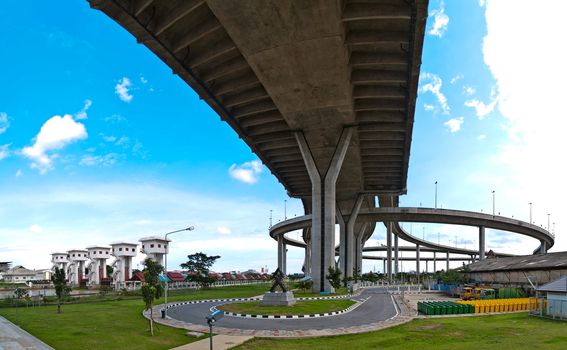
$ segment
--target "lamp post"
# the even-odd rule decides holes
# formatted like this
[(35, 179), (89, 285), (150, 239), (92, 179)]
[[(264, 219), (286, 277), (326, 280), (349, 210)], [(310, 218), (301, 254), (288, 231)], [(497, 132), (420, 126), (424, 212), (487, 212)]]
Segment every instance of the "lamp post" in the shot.
[(437, 209), (437, 187), (438, 181), (435, 181), (435, 209)]
[(547, 230), (549, 233), (550, 227), (550, 215), (548, 212), (547, 217), (548, 215), (548, 221)]
[(532, 224), (532, 202), (529, 202), (530, 212), (530, 224)]
[(288, 199), (284, 200), (284, 220), (287, 220), (287, 200)]
[(495, 192), (493, 189), (492, 193), (493, 201), (492, 199), (493, 203), (492, 203), (493, 205), (493, 216), (495, 216)]
[(168, 245), (166, 250), (165, 251), (165, 268), (164, 266), (165, 272), (166, 282), (164, 297), (165, 305), (162, 313), (163, 317), (161, 318), (166, 318), (167, 312), (167, 307), (168, 287), (169, 285), (167, 281), (167, 257), (169, 249), (169, 244), (167, 240), (168, 235), (179, 232), (184, 231), (190, 231), (194, 230), (194, 226), (189, 226), (189, 227), (182, 229), (176, 230), (165, 234), (165, 240), (167, 245)]

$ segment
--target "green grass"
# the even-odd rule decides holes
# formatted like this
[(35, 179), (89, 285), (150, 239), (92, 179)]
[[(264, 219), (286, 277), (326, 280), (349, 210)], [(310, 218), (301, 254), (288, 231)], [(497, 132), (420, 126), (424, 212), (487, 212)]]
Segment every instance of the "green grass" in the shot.
[(296, 305), (288, 306), (259, 306), (260, 301), (254, 302), (248, 302), (225, 304), (216, 308), (226, 311), (245, 314), (268, 315), (303, 315), (316, 314), (343, 310), (356, 303), (351, 300), (337, 299), (339, 300), (311, 300), (297, 301)]
[(315, 338), (293, 339), (278, 339), (258, 338), (251, 340), (236, 348), (241, 350), (262, 349), (278, 350), (283, 349), (305, 350), (328, 349), (397, 349), (410, 350), (414, 349), (423, 350), (433, 349), (437, 350), (488, 349), (502, 350), (509, 349), (565, 349), (567, 342), (566, 323), (530, 317), (525, 312), (516, 314), (438, 319), (415, 320), (407, 324), (379, 331), (360, 334)]
[[(135, 300), (109, 301), (62, 305), (62, 314), (56, 314), (57, 306), (31, 307), (27, 308), (23, 307), (18, 308), (20, 324), (22, 328), (51, 346), (59, 350), (72, 349), (168, 349), (188, 343), (196, 339), (185, 336), (186, 330), (158, 325), (155, 336), (151, 337), (149, 330), (149, 323), (141, 314), (143, 307), (141, 297)], [(265, 285), (234, 286), (195, 291), (174, 291), (167, 301), (195, 300), (221, 298), (228, 298), (249, 297), (261, 294), (270, 288)], [(15, 323), (16, 308), (5, 308), (0, 310), (0, 314)], [(163, 303), (163, 298), (157, 302)]]

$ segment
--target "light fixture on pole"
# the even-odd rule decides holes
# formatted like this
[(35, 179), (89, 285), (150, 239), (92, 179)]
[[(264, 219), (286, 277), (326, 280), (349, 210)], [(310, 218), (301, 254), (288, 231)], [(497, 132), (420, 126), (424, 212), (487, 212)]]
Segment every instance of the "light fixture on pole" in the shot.
[(548, 212), (547, 217), (548, 215), (548, 221), (547, 230), (549, 233), (550, 227), (550, 215)]
[(165, 251), (165, 264), (164, 268), (166, 284), (165, 285), (164, 301), (165, 305), (164, 304), (164, 309), (162, 309), (162, 318), (166, 318), (167, 312), (168, 287), (169, 284), (167, 280), (167, 259), (169, 248), (168, 235), (179, 232), (186, 231), (190, 231), (194, 230), (194, 226), (189, 226), (189, 227), (181, 229), (166, 233), (165, 236), (165, 240), (167, 245), (167, 249)]
[(438, 181), (435, 181), (435, 209), (437, 209), (437, 187)]
[(532, 224), (532, 202), (529, 202), (530, 212), (530, 224)]
[(493, 203), (493, 216), (495, 216), (495, 192), (493, 189), (492, 193), (493, 201), (492, 205)]

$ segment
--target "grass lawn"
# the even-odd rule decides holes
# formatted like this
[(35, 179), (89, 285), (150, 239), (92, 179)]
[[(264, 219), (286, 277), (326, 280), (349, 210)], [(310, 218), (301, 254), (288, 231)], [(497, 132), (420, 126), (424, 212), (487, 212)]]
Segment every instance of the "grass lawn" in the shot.
[(268, 315), (303, 315), (316, 314), (343, 310), (354, 304), (354, 301), (350, 300), (338, 299), (340, 300), (310, 300), (298, 301), (294, 306), (259, 306), (260, 301), (254, 302), (250, 302), (234, 303), (222, 305), (216, 308), (226, 311), (245, 314)]
[(399, 349), (408, 350), (417, 349), (421, 350), (434, 349), (458, 350), (465, 349), (494, 349), (498, 350), (513, 349), (567, 349), (567, 324), (564, 322), (528, 317), (526, 313), (517, 314), (437, 319), (415, 320), (407, 324), (379, 331), (360, 334), (317, 338), (293, 339), (292, 340), (259, 338), (251, 340), (236, 348), (241, 350), (260, 349), (269, 349), (274, 350), (285, 349), (304, 350), (327, 349)]
[[(185, 336), (185, 330), (158, 325), (154, 338), (149, 333), (149, 323), (141, 314), (143, 307), (141, 297), (137, 300), (131, 300), (96, 302), (63, 305), (61, 314), (56, 313), (56, 306), (33, 307), (26, 308), (21, 306), (18, 310), (21, 327), (30, 333), (56, 349), (167, 349), (191, 342), (196, 339)], [(195, 291), (174, 291), (167, 301), (243, 297), (249, 297), (259, 295), (266, 291), (267, 285), (261, 285), (234, 286)], [(15, 323), (15, 308), (0, 308), (0, 314)], [(163, 302), (163, 298), (157, 302)]]

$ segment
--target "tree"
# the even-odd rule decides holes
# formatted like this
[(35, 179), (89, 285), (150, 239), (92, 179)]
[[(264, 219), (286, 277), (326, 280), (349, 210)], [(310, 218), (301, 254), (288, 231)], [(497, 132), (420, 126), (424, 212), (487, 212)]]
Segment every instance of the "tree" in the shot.
[(110, 265), (106, 265), (106, 276), (108, 276), (108, 277), (112, 276), (113, 272), (114, 272), (114, 268)]
[(150, 325), (150, 332), (152, 336), (154, 335), (153, 328), (153, 307), (156, 299), (160, 298), (162, 294), (163, 288), (162, 284), (159, 279), (159, 275), (164, 271), (164, 267), (148, 257), (143, 262), (144, 268), (143, 272), (145, 280), (141, 288), (143, 300), (145, 304), (145, 310), (150, 310), (150, 317), (149, 321)]
[(181, 264), (181, 268), (188, 270), (190, 272), (188, 275), (187, 280), (195, 282), (199, 284), (203, 288), (205, 288), (215, 281), (214, 277), (209, 276), (209, 271), (212, 266), (220, 256), (208, 256), (201, 252), (187, 256), (189, 261)]
[(50, 277), (54, 285), (57, 298), (57, 312), (61, 314), (61, 303), (63, 299), (69, 295), (71, 288), (67, 284), (65, 273), (64, 269), (61, 269), (55, 266), (55, 273)]
[(342, 273), (339, 268), (335, 268), (331, 266), (329, 266), (328, 271), (329, 274), (325, 276), (333, 288), (337, 289), (341, 287), (341, 275)]

